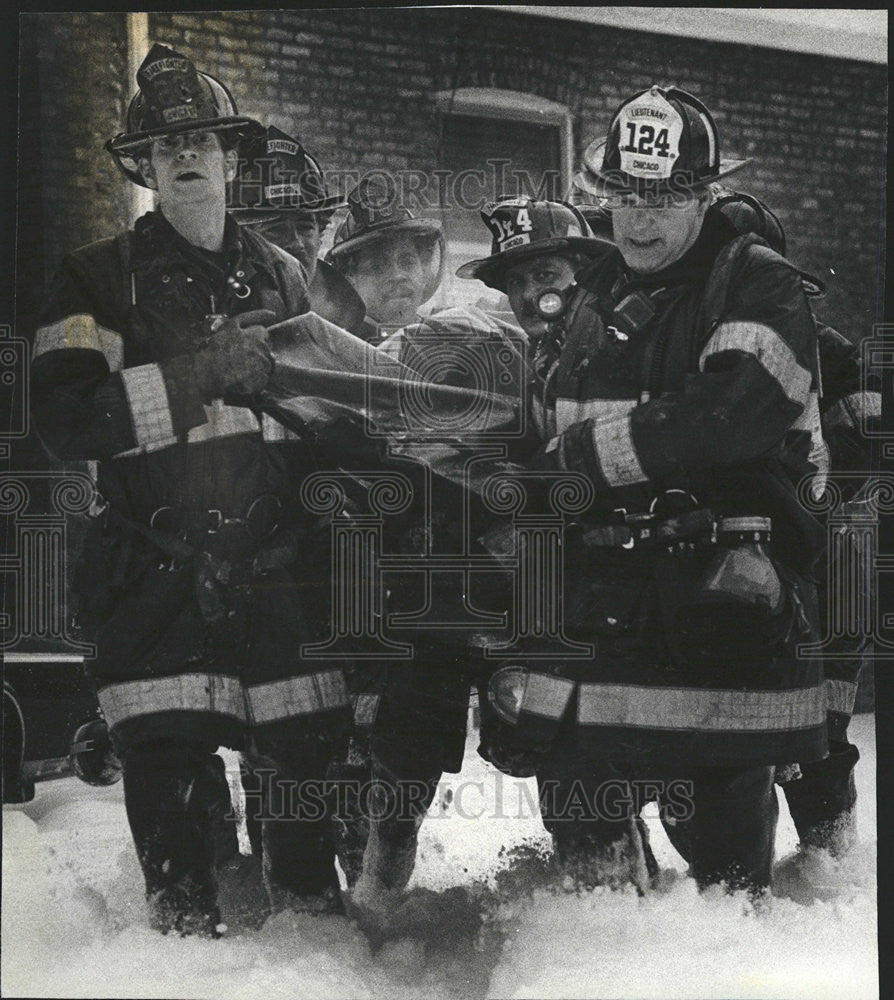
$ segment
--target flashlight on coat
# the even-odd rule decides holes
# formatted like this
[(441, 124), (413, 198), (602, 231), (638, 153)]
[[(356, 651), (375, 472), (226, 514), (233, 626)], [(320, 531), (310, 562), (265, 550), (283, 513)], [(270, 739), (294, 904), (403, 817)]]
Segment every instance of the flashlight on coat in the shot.
[(547, 322), (552, 322), (562, 318), (568, 304), (567, 291), (557, 287), (551, 287), (541, 291), (534, 301), (534, 307), (538, 315)]

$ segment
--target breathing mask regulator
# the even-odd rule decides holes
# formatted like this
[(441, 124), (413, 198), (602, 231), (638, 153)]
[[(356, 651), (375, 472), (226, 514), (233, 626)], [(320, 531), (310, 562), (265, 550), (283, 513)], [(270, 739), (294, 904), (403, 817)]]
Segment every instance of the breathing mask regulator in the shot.
[(544, 320), (548, 322), (555, 322), (564, 317), (571, 296), (576, 286), (572, 285), (567, 288), (550, 287), (544, 290), (538, 295), (533, 304), (536, 312)]

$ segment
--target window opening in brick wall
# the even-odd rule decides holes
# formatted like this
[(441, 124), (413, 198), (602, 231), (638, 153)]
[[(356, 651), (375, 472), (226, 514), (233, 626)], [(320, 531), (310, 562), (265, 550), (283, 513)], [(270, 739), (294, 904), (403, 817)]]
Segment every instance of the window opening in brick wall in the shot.
[(570, 184), (573, 151), (571, 115), (567, 107), (532, 95), (496, 89), (464, 88), (435, 95), (441, 117), (440, 170), (444, 179), (440, 187), (441, 214), (447, 241), (447, 268), (442, 286), (432, 307), (459, 304), (471, 305), (480, 299), (496, 302), (500, 295), (477, 281), (457, 279), (453, 273), (464, 262), (490, 253), (490, 235), (479, 214), (483, 204), (503, 196), (535, 197), (539, 199), (561, 199)]

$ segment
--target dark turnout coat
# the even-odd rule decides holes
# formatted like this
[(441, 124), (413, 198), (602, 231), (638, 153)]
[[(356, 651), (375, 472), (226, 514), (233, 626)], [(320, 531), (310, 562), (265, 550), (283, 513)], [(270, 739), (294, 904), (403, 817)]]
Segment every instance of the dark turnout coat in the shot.
[[(566, 320), (564, 337), (547, 338), (537, 353), (540, 388), (537, 415), (545, 441), (542, 466), (584, 474), (594, 486), (595, 499), (565, 550), (565, 622), (574, 638), (591, 642), (596, 655), (552, 668), (535, 665), (521, 707), (519, 732), (562, 720), (580, 752), (645, 757), (662, 765), (752, 765), (821, 758), (826, 751), (826, 697), (819, 657), (803, 653), (803, 646), (817, 640), (816, 592), (808, 578), (823, 546), (824, 530), (808, 510), (803, 491), (821, 487), (815, 476), (828, 466), (819, 421), (816, 330), (796, 270), (755, 236), (738, 237), (723, 221), (708, 218), (696, 243), (682, 258), (660, 273), (634, 279), (616, 251), (577, 278), (580, 290)], [(670, 638), (682, 606), (697, 595), (719, 550), (702, 537), (674, 553), (655, 541), (657, 523), (641, 538), (635, 517), (651, 508), (678, 513), (683, 510), (709, 510), (714, 518), (771, 518), (772, 536), (765, 546), (786, 596), (775, 636), (759, 655), (742, 656), (738, 643), (692, 650)], [(620, 322), (617, 305), (638, 290), (648, 297), (652, 314), (636, 328)], [(743, 615), (742, 649), (748, 636)]]
[[(242, 746), (247, 728), (270, 733), (296, 725), (325, 733), (347, 714), (348, 699), (341, 665), (307, 659), (300, 647), (314, 637), (308, 623), (306, 572), (287, 553), (300, 548), (308, 523), (297, 502), (301, 478), (314, 468), (306, 443), (244, 400), (201, 400), (192, 361), (208, 331), (205, 316), (267, 309), (280, 321), (308, 310), (303, 271), (295, 260), (227, 217), (224, 253), (214, 255), (188, 244), (158, 211), (140, 217), (133, 231), (86, 246), (66, 256), (49, 293), (33, 347), (32, 406), (36, 425), (48, 449), (61, 459), (98, 462), (98, 490), (110, 510), (92, 526), (78, 572), (81, 611), (95, 635), (97, 655), (94, 665), (102, 710), (120, 743), (166, 735)], [(201, 584), (196, 572), (199, 556), (176, 558), (159, 540), (159, 532), (211, 557)], [(245, 568), (262, 548), (279, 552), (265, 573), (249, 573)], [(201, 586), (215, 613), (201, 609)]]

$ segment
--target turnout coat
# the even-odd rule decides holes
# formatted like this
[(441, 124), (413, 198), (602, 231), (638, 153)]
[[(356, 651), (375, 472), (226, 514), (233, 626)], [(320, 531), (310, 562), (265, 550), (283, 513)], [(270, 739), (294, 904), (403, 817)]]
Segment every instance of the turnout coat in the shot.
[(308, 521), (297, 500), (301, 478), (315, 467), (306, 443), (244, 399), (204, 401), (199, 396), (191, 360), (208, 333), (206, 316), (269, 309), (279, 321), (307, 311), (305, 274), (296, 260), (226, 217), (224, 253), (214, 255), (188, 244), (158, 211), (139, 218), (133, 230), (68, 254), (50, 291), (33, 347), (32, 404), (36, 426), (49, 450), (61, 459), (98, 462), (98, 490), (108, 509), (90, 527), (77, 574), (81, 618), (98, 645), (94, 669), (101, 707), (120, 746), (162, 736), (243, 747), (247, 731), (275, 738), (293, 729), (322, 735), (341, 728), (350, 713), (342, 666), (303, 658), (300, 647), (314, 638), (307, 603), (317, 588), (308, 577), (310, 566), (328, 567), (328, 559), (296, 561), (299, 550), (307, 554)]
[[(571, 637), (592, 642), (594, 656), (553, 667), (533, 667), (522, 702), (518, 732), (542, 733), (550, 722), (584, 754), (608, 755), (665, 766), (743, 766), (819, 759), (826, 753), (826, 696), (819, 657), (803, 650), (817, 639), (817, 597), (809, 576), (823, 548), (824, 530), (808, 511), (804, 491), (819, 491), (827, 461), (819, 423), (816, 331), (796, 270), (757, 237), (741, 236), (709, 214), (696, 243), (682, 258), (658, 274), (633, 278), (617, 251), (577, 277), (579, 290), (562, 325), (539, 346), (535, 363), (539, 378), (535, 410), (545, 442), (538, 464), (549, 470), (583, 472), (595, 487), (595, 501), (579, 525), (565, 531), (565, 623)], [(673, 551), (655, 538), (678, 515), (699, 517), (704, 510), (713, 518), (770, 518), (772, 540), (763, 542), (786, 597), (771, 639), (756, 656), (743, 624), (740, 641), (693, 649), (670, 638), (681, 607), (699, 593), (719, 548), (684, 532)], [(619, 304), (636, 291), (642, 293), (636, 322), (623, 321)]]

